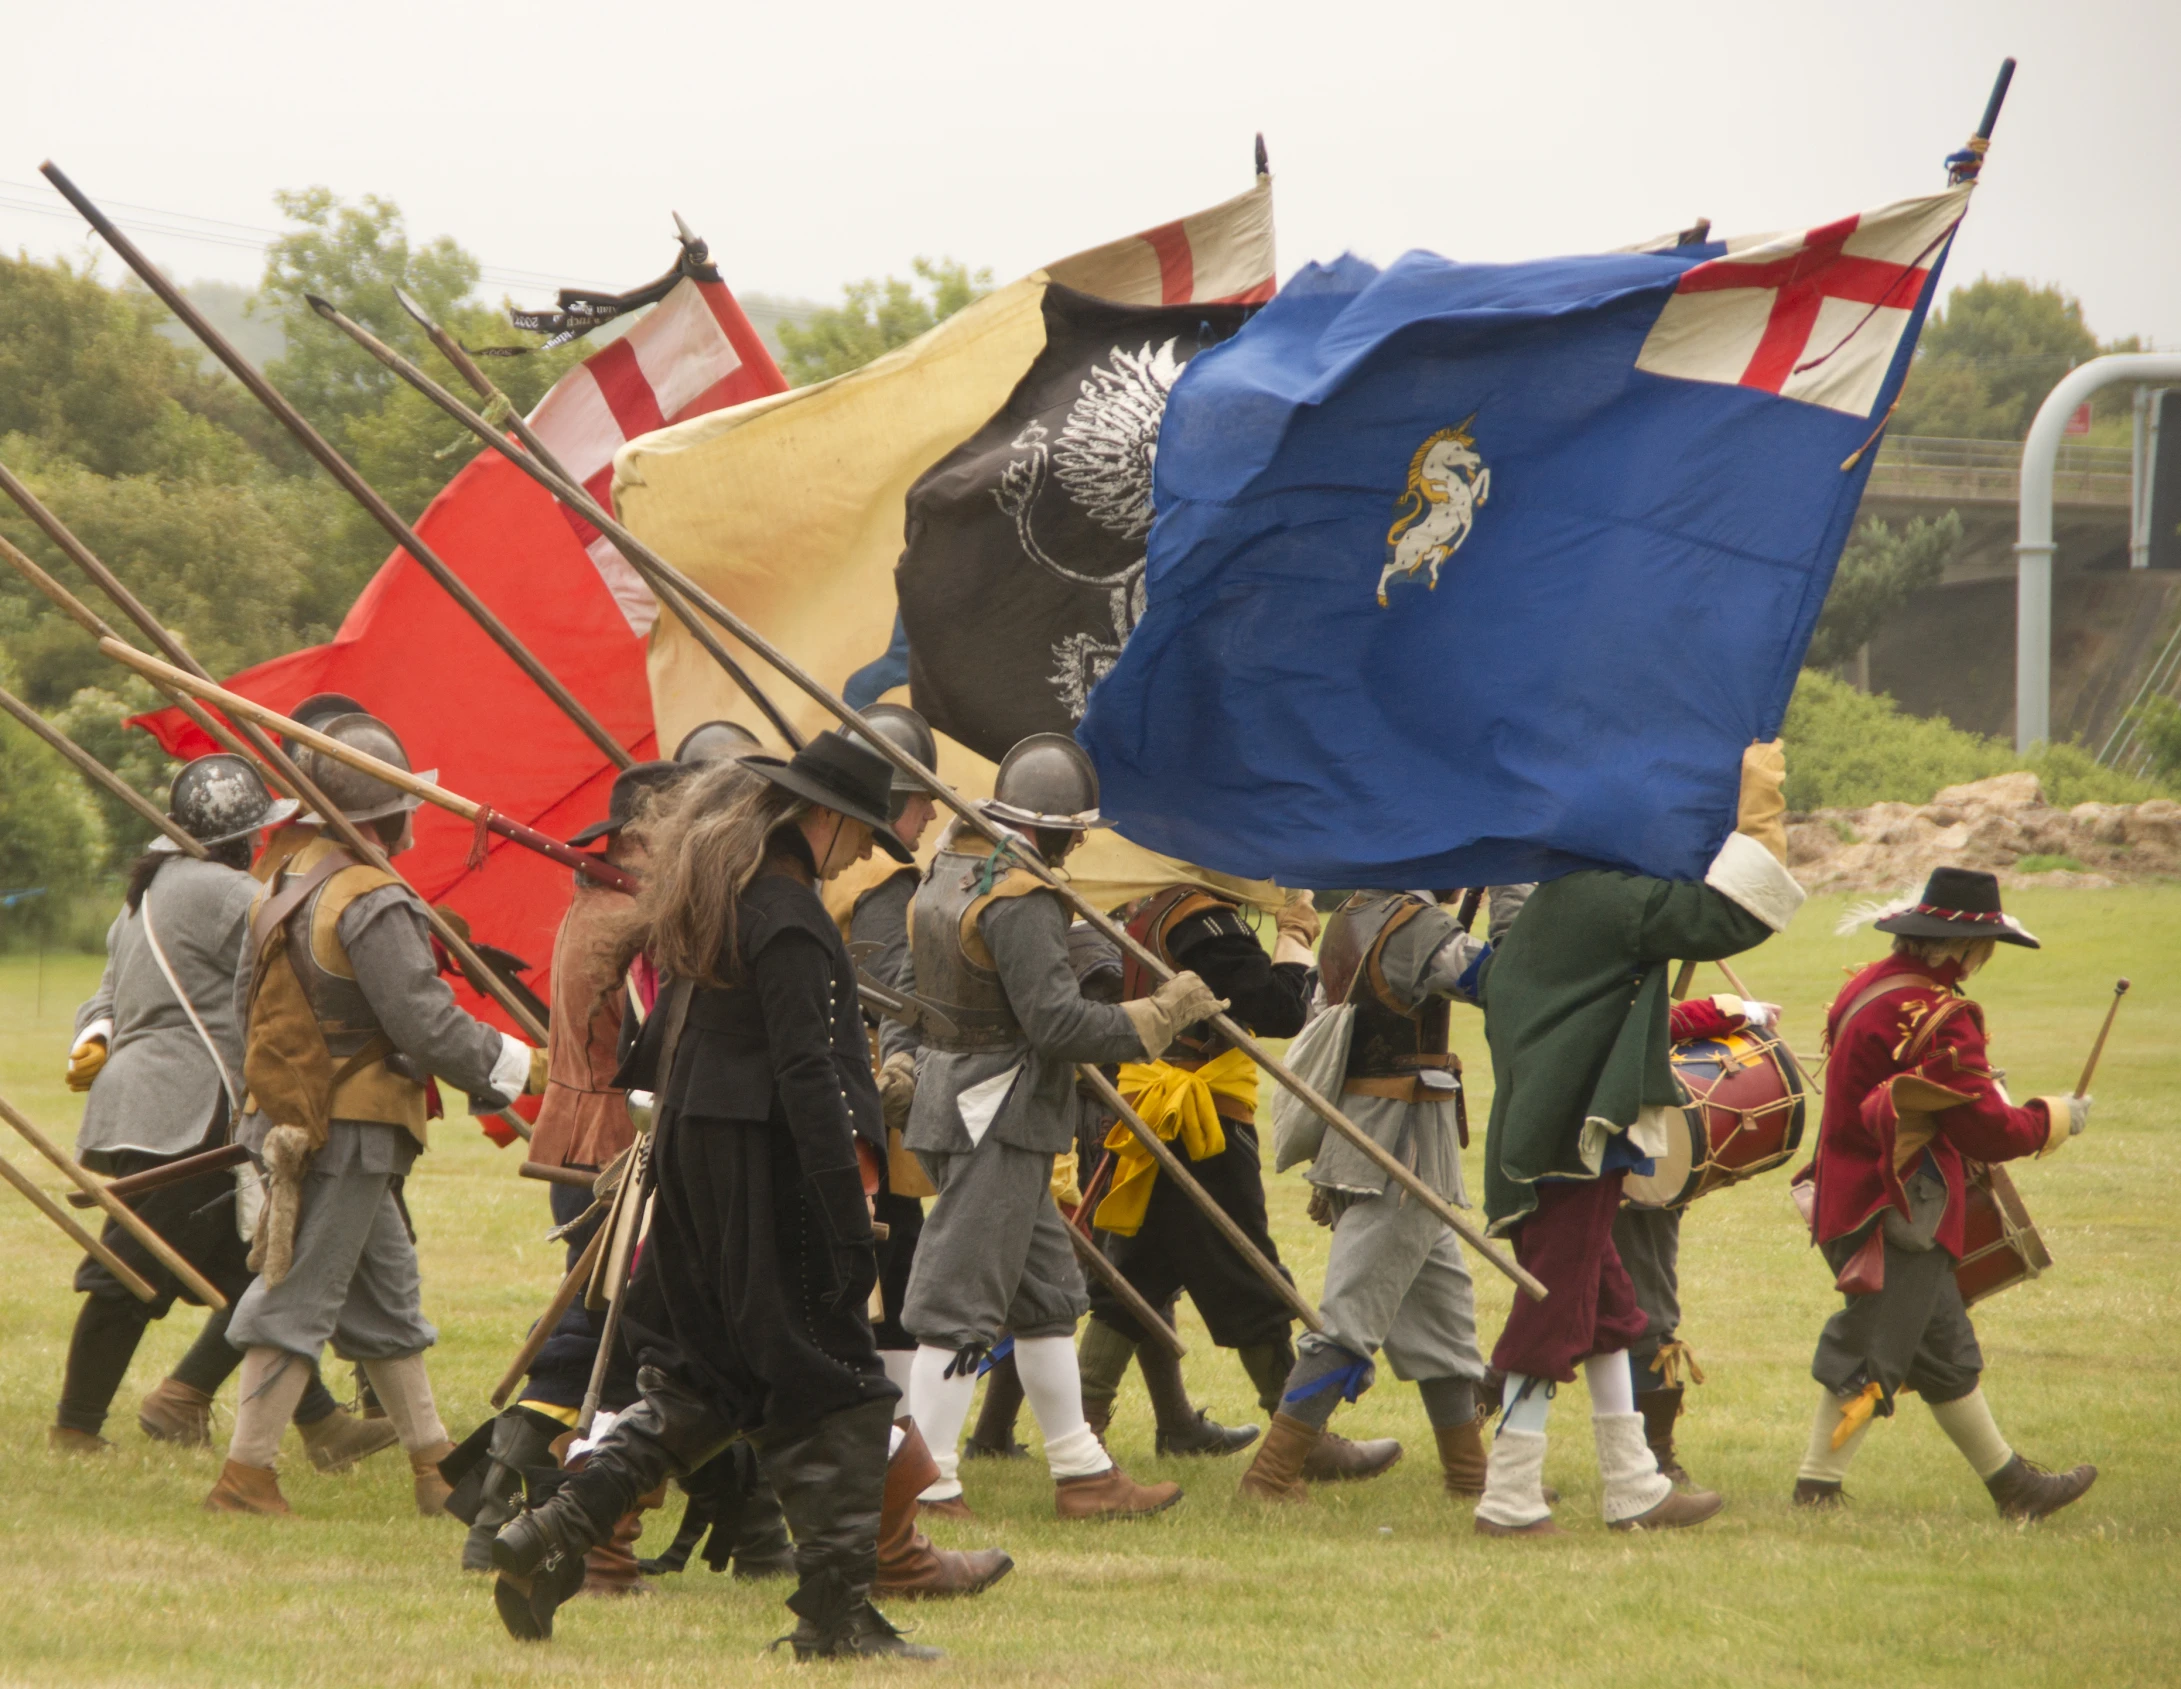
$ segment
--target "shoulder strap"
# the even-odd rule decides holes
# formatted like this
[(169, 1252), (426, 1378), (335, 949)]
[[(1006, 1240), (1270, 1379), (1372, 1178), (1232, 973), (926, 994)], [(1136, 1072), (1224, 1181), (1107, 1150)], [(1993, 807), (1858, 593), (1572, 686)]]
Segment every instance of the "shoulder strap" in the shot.
[(1388, 1011), (1406, 1017), (1411, 1011), (1396, 1000), (1383, 969), (1383, 950), (1387, 942), (1399, 929), (1425, 911), (1426, 903), (1411, 899), (1387, 919), (1367, 952), (1364, 963), (1350, 983), (1348, 1001), (1354, 1001), (1356, 984), (1366, 983), (1373, 997)]
[(1837, 1043), (1857, 1015), (1881, 997), (1902, 989), (1929, 989), (1946, 994), (1947, 988), (1937, 981), (1918, 974), (1894, 974), (1877, 981), (1858, 994), (1833, 1024), (1833, 1042)]
[(241, 1116), (241, 1104), (234, 1078), (187, 993), (183, 988), (157, 936), (152, 913), (152, 886), (147, 886), (140, 904), (140, 911), (148, 944), (162, 976), (179, 1003), (219, 1074), (228, 1101), (230, 1128)]
[(268, 893), (252, 915), (249, 941), (252, 955), (261, 956), (273, 935), (316, 889), (345, 868), (359, 866), (346, 851), (336, 847), (305, 872)]
[[(1156, 954), (1161, 961), (1172, 967), (1173, 959), (1166, 947), (1166, 936), (1179, 921), (1210, 907), (1228, 906), (1188, 885), (1173, 885), (1135, 904), (1123, 925), (1131, 938)], [(1123, 952), (1123, 1000), (1131, 1000), (1149, 995), (1160, 983), (1133, 953)]]

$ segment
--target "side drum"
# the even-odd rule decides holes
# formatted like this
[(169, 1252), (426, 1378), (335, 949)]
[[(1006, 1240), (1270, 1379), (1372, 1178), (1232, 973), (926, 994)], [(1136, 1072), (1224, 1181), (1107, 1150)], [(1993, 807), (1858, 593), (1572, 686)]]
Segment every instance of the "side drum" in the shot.
[(1684, 1100), (1679, 1120), (1669, 1122), (1669, 1146), (1650, 1177), (1631, 1176), (1624, 1183), (1625, 1199), (1640, 1207), (1681, 1208), (1705, 1194), (1755, 1176), (1787, 1161), (1799, 1146), (1805, 1126), (1807, 1094), (1799, 1072), (1775, 1032), (1745, 1029), (1718, 1039), (1693, 1040), (1673, 1046), (1672, 1067)]
[(1965, 1237), (1963, 1254), (1956, 1267), (1956, 1278), (1965, 1304), (1970, 1305), (2044, 1272), (2053, 1262), (2010, 1177), (1998, 1166), (1969, 1162), (1965, 1190)]

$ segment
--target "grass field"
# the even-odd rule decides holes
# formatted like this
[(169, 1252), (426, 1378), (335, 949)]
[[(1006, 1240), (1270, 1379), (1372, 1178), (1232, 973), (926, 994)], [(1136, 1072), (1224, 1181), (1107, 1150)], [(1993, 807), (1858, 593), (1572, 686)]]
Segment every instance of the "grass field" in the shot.
[[(1019, 1571), (981, 1601), (896, 1611), (949, 1653), (945, 1682), (1127, 1685), (1732, 1685), (2149, 1684), (2181, 1680), (2181, 1474), (2170, 1435), (2181, 1400), (2180, 1245), (2172, 1200), (2181, 1178), (2181, 885), (2011, 897), (2046, 951), (2005, 950), (1979, 985), (2016, 1096), (2071, 1087), (2118, 973), (2136, 982), (2102, 1067), (2090, 1134), (2017, 1178), (2058, 1266), (1980, 1309), (1989, 1396), (2004, 1430), (2030, 1459), (2097, 1462), (2103, 1477), (2083, 1503), (2040, 1527), (2011, 1527), (1914, 1399), (1865, 1441), (1845, 1516), (1803, 1516), (1786, 1503), (1813, 1404), (1808, 1355), (1834, 1298), (1792, 1215), (1784, 1171), (1700, 1203), (1684, 1228), (1684, 1331), (1709, 1375), (1682, 1427), (1685, 1461), (1730, 1507), (1701, 1531), (1631, 1540), (1601, 1526), (1583, 1391), (1570, 1388), (1554, 1414), (1548, 1476), (1565, 1492), (1557, 1541), (1488, 1544), (1442, 1496), (1420, 1403), (1391, 1377), (1335, 1422), (1350, 1434), (1401, 1436), (1411, 1455), (1381, 1481), (1320, 1494), (1310, 1510), (1267, 1517), (1232, 1494), (1242, 1463), (1155, 1463), (1141, 1386), (1130, 1383), (1111, 1441), (1125, 1465), (1186, 1482), (1183, 1505), (1142, 1525), (1058, 1526), (1041, 1467), (968, 1468), (981, 1520), (946, 1540), (1006, 1546)], [(210, 1518), (197, 1510), (218, 1458), (150, 1445), (134, 1428), (133, 1402), (183, 1349), (199, 1317), (187, 1308), (152, 1330), (107, 1429), (119, 1449), (91, 1463), (51, 1458), (43, 1447), (74, 1309), (68, 1246), (24, 1202), (0, 1196), (0, 1682), (61, 1684), (705, 1684), (763, 1679), (795, 1669), (759, 1650), (785, 1627), (778, 1586), (741, 1587), (698, 1569), (645, 1600), (573, 1604), (550, 1648), (519, 1648), (498, 1629), (485, 1584), (456, 1570), (457, 1525), (416, 1519), (398, 1454), (336, 1480), (312, 1474), (292, 1438), (283, 1480), (298, 1516), (289, 1522)], [(514, 1178), (515, 1159), (454, 1122), (412, 1180), (443, 1413), (460, 1437), (554, 1281), (542, 1187)], [(96, 979), (96, 959), (47, 957), (41, 1015), (30, 957), (0, 961), (0, 1089), (64, 1137), (78, 1112), (59, 1082), (73, 1005)], [(1825, 899), (1739, 967), (1753, 991), (1783, 999), (1793, 1041), (1807, 1053), (1841, 973), (1883, 941), (1832, 936), (1840, 901)], [(1218, 1418), (1253, 1417), (1241, 1370), (1186, 1319), (1192, 1385)], [(1271, 1179), (1274, 1230), (1307, 1290), (1321, 1283), (1326, 1236), (1304, 1220), (1301, 1182)], [(1457, 1010), (1457, 1046), (1488, 1084), (1478, 1019)], [(1497, 1332), (1507, 1291), (1483, 1272), (1481, 1325)], [(13, 1143), (8, 1155), (55, 1189), (59, 1178)]]

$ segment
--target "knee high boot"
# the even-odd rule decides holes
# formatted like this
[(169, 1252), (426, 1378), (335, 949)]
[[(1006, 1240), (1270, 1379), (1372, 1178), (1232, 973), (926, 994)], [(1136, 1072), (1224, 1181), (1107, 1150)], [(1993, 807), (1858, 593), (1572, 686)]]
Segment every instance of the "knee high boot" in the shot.
[(1080, 1376), (1083, 1418), (1093, 1434), (1103, 1439), (1111, 1424), (1118, 1393), (1131, 1362), (1136, 1359), (1138, 1344), (1113, 1326), (1093, 1317), (1086, 1322), (1079, 1344), (1077, 1357)]
[(1022, 1459), (1029, 1455), (1028, 1447), (1016, 1440), (1015, 1430), (1025, 1395), (1012, 1353), (992, 1366), (985, 1378), (985, 1392), (975, 1427), (960, 1453), (963, 1460), (986, 1458)]
[(800, 1434), (768, 1437), (760, 1450), (760, 1463), (782, 1505), (794, 1538), (798, 1585), (786, 1602), (799, 1622), (786, 1638), (798, 1660), (870, 1656), (935, 1661), (940, 1651), (907, 1642), (871, 1603), (890, 1438), (892, 1401), (873, 1401), (830, 1415)]
[(1207, 1410), (1197, 1409), (1189, 1399), (1178, 1358), (1157, 1343), (1147, 1342), (1139, 1348), (1137, 1357), (1155, 1414), (1155, 1446), (1158, 1456), (1224, 1456), (1248, 1447), (1259, 1436), (1259, 1426), (1250, 1424), (1229, 1428), (1210, 1420)]
[(1003, 1550), (989, 1549), (965, 1553), (938, 1548), (918, 1529), (918, 1495), (936, 1479), (939, 1470), (912, 1418), (894, 1422), (900, 1440), (887, 1465), (879, 1531), (877, 1568), (873, 1588), (879, 1595), (925, 1598), (977, 1595), (1011, 1571), (1014, 1562)]
[(519, 1405), (502, 1412), (494, 1421), (488, 1451), (474, 1501), (467, 1493), (467, 1484), (456, 1486), (447, 1508), (458, 1517), (467, 1514), (470, 1524), (460, 1556), (462, 1570), (483, 1573), (493, 1571), (492, 1546), (498, 1531), (519, 1513), (526, 1469), (551, 1466), (551, 1443), (566, 1428)]

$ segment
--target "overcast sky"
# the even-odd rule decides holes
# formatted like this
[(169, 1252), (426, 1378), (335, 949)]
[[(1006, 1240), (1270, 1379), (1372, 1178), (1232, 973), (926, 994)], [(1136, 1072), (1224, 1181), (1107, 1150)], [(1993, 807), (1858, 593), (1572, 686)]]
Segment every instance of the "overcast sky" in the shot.
[(1279, 0), (1271, 4), (740, 4), (575, 5), (559, 0), (379, 0), (367, 7), (282, 3), (8, 5), (0, 125), (0, 246), (45, 254), (83, 250), (78, 225), (22, 206), (67, 210), (35, 172), (51, 156), (97, 199), (229, 224), (234, 245), (139, 233), (173, 274), (255, 282), (262, 262), (249, 231), (277, 227), (273, 190), (316, 184), (398, 200), (415, 235), (453, 234), (491, 268), (493, 292), (541, 303), (559, 281), (633, 287), (672, 259), (670, 209), (692, 221), (737, 289), (833, 299), (844, 279), (905, 269), (916, 254), (953, 254), (1009, 278), (1070, 252), (1210, 204), (1248, 186), (1252, 134), (1265, 132), (1276, 176), (1281, 272), (1349, 249), (1383, 262), (1414, 246), (1465, 259), (1512, 259), (1617, 246), (1709, 216), (1722, 235), (1808, 225), (1940, 186), (1941, 160), (1972, 128), (2002, 55), (2021, 59), (1984, 185), (1949, 265), (1953, 282), (1988, 271), (2057, 282), (2081, 296), (2093, 328), (2181, 347), (2181, 5), (2172, 0), (1896, 0), (1780, 5), (1587, 0), (1482, 6)]

